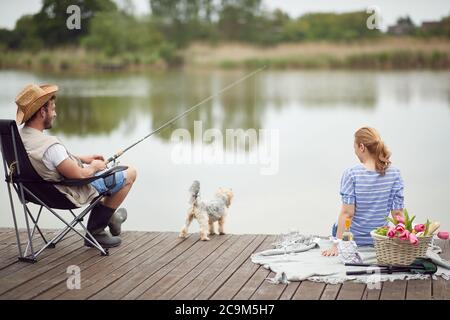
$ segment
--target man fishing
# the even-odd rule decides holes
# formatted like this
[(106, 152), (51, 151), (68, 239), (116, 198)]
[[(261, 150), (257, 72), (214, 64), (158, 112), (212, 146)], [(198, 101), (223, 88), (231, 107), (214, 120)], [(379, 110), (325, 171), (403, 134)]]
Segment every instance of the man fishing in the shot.
[[(56, 117), (56, 94), (59, 88), (55, 85), (43, 85), (29, 84), (16, 97), (17, 110), (16, 121), (18, 125), (25, 124), (19, 131), (24, 145), (33, 167), (43, 179), (51, 181), (59, 181), (63, 179), (83, 179), (97, 175), (106, 169), (107, 161), (100, 155), (76, 156), (70, 153), (62, 143), (55, 137), (44, 134), (44, 130), (51, 128)], [(88, 220), (87, 229), (102, 247), (109, 248), (118, 246), (121, 242), (119, 235), (121, 231), (121, 224), (127, 219), (127, 213), (125, 209), (119, 207), (126, 197), (136, 179), (136, 170), (130, 166), (127, 170), (115, 173), (115, 186), (110, 190), (111, 195), (106, 197), (93, 208)], [(58, 190), (62, 192), (71, 202), (80, 207), (90, 202), (100, 193), (105, 192), (107, 188), (103, 179), (98, 179), (85, 186), (57, 186)], [(92, 246), (89, 242), (85, 241), (85, 246)], [(109, 226), (109, 232), (104, 229)]]
[[(16, 121), (18, 125), (25, 124), (19, 131), (30, 160), (37, 173), (45, 180), (60, 181), (63, 177), (69, 179), (83, 179), (99, 174), (105, 169), (107, 164), (114, 161), (128, 150), (155, 134), (168, 127), (180, 118), (184, 117), (195, 109), (265, 69), (265, 65), (228, 85), (216, 93), (204, 99), (151, 132), (125, 149), (118, 152), (106, 160), (101, 155), (79, 156), (72, 155), (59, 141), (56, 137), (45, 135), (43, 131), (51, 128), (56, 115), (56, 107), (55, 100), (58, 89), (56, 85), (39, 85), (32, 84), (25, 87), (16, 97), (17, 111)], [(127, 216), (126, 210), (122, 208), (117, 209), (126, 197), (136, 178), (136, 170), (130, 167), (126, 171), (115, 173), (116, 186), (110, 191), (112, 195), (104, 199), (93, 208), (88, 220), (87, 229), (104, 248), (114, 247), (120, 245), (121, 241), (119, 237), (121, 226)], [(99, 193), (106, 191), (106, 187), (103, 179), (99, 179), (86, 186), (78, 187), (55, 186), (73, 203), (79, 207), (91, 201)], [(92, 246), (89, 242), (85, 240), (85, 246)], [(108, 225), (110, 233), (104, 231)]]

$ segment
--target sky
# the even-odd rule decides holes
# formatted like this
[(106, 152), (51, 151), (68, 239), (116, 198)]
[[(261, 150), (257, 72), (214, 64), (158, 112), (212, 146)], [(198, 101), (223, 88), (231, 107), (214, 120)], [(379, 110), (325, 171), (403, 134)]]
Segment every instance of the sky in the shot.
[[(450, 1), (446, 0), (359, 0), (263, 0), (263, 4), (265, 8), (270, 10), (279, 8), (288, 13), (292, 17), (297, 17), (308, 12), (344, 12), (360, 10), (364, 10), (373, 5), (377, 6), (382, 19), (381, 27), (385, 30), (388, 25), (393, 25), (399, 16), (409, 15), (415, 23), (420, 25), (424, 21), (429, 21), (438, 20), (443, 17), (450, 14)], [(18, 18), (25, 14), (33, 14), (39, 11), (42, 0), (18, 0), (10, 1), (0, 0), (0, 28), (4, 28), (13, 29)], [(136, 11), (140, 13), (147, 13), (150, 11), (149, 4), (149, 0), (130, 0), (134, 4)], [(125, 0), (115, 0), (119, 3), (123, 3)]]

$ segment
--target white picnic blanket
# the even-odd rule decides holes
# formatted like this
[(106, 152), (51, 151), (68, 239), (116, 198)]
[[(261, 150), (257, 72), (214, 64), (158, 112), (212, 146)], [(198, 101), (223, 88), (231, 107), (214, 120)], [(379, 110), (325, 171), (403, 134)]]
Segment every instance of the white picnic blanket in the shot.
[[(332, 241), (328, 239), (316, 238), (312, 241), (310, 237), (302, 236), (308, 241), (304, 243), (298, 243), (298, 246), (285, 249), (272, 249), (253, 254), (251, 257), (251, 261), (273, 271), (276, 275), (272, 278), (267, 279), (274, 283), (287, 283), (290, 281), (296, 281), (307, 280), (335, 284), (347, 281), (361, 282), (370, 285), (375, 285), (380, 282), (385, 281), (421, 279), (428, 279), (430, 275), (406, 273), (383, 274), (377, 273), (365, 275), (351, 276), (346, 276), (346, 271), (353, 271), (366, 270), (366, 267), (346, 266), (342, 263), (338, 257), (326, 257), (321, 255), (322, 251), (331, 247)], [(428, 249), (427, 256), (433, 260), (438, 266), (438, 271), (432, 276), (435, 279), (440, 276), (446, 280), (450, 280), (450, 261), (443, 260), (439, 255), (442, 250), (437, 246), (433, 246)], [(376, 256), (374, 247), (359, 247), (358, 250), (365, 264), (377, 264)]]

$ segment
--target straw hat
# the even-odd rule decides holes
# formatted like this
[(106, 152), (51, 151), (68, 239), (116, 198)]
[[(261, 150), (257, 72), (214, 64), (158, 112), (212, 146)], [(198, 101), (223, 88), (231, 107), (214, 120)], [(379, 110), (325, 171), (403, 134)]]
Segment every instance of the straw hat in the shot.
[(17, 96), (15, 101), (18, 107), (16, 117), (16, 121), (18, 125), (22, 124), (32, 117), (32, 115), (38, 111), (58, 90), (58, 87), (55, 85), (40, 85), (30, 84), (25, 87)]

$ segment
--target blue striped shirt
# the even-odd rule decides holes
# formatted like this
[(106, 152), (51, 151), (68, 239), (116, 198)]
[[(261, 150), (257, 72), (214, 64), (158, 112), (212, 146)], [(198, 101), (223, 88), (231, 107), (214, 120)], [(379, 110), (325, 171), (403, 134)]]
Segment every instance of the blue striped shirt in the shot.
[(355, 204), (355, 212), (350, 229), (354, 236), (355, 241), (359, 246), (374, 245), (370, 233), (372, 230), (387, 224), (386, 216), (389, 216), (391, 210), (403, 209), (404, 205), (403, 187), (403, 182), (399, 170), (391, 166), (387, 169), (385, 175), (381, 175), (377, 172), (368, 170), (361, 164), (360, 164), (344, 171), (341, 181), (340, 193), (344, 204)]

